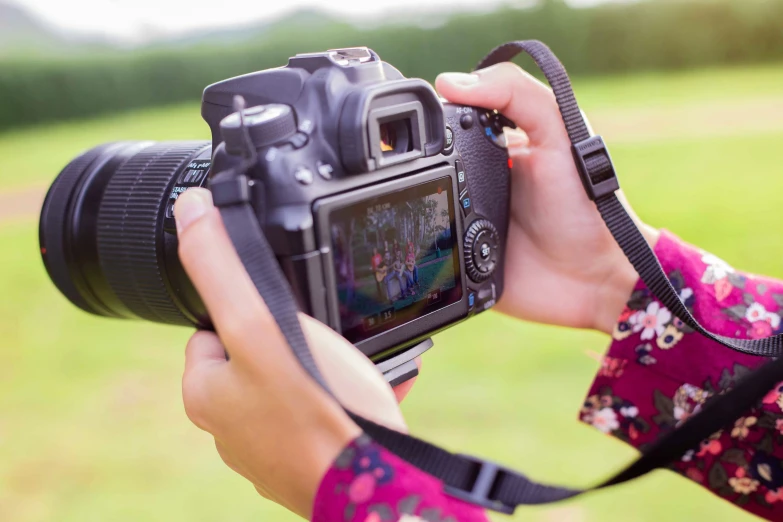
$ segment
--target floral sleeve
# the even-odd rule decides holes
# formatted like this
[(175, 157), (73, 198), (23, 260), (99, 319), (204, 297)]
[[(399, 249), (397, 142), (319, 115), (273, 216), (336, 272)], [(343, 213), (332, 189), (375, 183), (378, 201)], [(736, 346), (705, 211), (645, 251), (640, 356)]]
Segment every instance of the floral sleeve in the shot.
[[(641, 449), (700, 410), (710, 398), (731, 388), (737, 380), (769, 360), (730, 350), (694, 332), (674, 316), (639, 282), (614, 329), (612, 343), (580, 413), (580, 420)], [(721, 497), (759, 516), (773, 520), (783, 520), (783, 386), (782, 382), (766, 396), (757, 407), (749, 411), (730, 428), (716, 433), (685, 454), (672, 468)], [(762, 338), (782, 332), (783, 285), (780, 281), (738, 272), (718, 258), (687, 245), (669, 233), (664, 233), (656, 246), (656, 253), (670, 279), (688, 308), (706, 328), (716, 333), (737, 338)]]
[(392, 454), (366, 436), (361, 436), (350, 444), (337, 459), (320, 484), (313, 510), (312, 522), (489, 522), (482, 509), (443, 494), (442, 483)]

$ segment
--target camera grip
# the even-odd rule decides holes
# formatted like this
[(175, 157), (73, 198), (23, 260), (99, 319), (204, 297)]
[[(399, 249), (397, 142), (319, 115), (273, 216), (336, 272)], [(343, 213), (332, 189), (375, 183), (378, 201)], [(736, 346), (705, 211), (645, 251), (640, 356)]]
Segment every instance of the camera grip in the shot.
[(498, 113), (479, 108), (462, 106), (446, 103), (444, 109), (447, 126), (452, 130), (455, 147), (455, 152), (463, 163), (466, 177), (466, 190), (469, 195), (473, 213), (465, 219), (465, 230), (478, 219), (486, 219), (494, 225), (499, 238), (499, 265), (491, 276), (496, 289), (495, 296), (499, 298), (503, 288), (503, 260), (505, 255), (510, 209), (510, 170), (512, 165), (507, 153), (503, 136), (503, 127), (514, 125), (509, 120)]

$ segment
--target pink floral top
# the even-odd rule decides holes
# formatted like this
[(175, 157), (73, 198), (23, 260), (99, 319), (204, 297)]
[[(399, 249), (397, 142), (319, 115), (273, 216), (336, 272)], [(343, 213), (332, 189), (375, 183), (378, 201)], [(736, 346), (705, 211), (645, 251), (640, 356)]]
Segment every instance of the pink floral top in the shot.
[[(675, 317), (639, 282), (613, 331), (613, 341), (579, 414), (582, 421), (641, 449), (700, 410), (709, 397), (732, 387), (735, 381), (768, 360), (735, 352), (696, 334)], [(346, 449), (322, 481), (314, 507), (313, 522), (487, 522), (482, 510), (444, 494), (440, 482), (397, 458), (367, 438), (359, 438)], [(757, 407), (735, 422), (734, 426), (716, 433), (688, 452), (672, 468), (722, 498), (768, 520), (783, 520), (783, 381)], [(685, 304), (702, 325), (716, 333), (739, 338), (761, 338), (783, 332), (783, 282), (738, 272), (719, 258), (689, 246), (669, 233), (663, 233), (655, 249), (658, 257)]]

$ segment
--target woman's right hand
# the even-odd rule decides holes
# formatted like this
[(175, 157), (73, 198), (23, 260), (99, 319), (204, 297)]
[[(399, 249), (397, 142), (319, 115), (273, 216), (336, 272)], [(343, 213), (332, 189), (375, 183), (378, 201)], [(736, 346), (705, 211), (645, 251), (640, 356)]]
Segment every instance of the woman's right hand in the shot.
[[(595, 329), (610, 333), (636, 282), (637, 275), (608, 230), (594, 204), (588, 199), (576, 169), (568, 136), (552, 91), (513, 63), (503, 63), (471, 74), (447, 73), (438, 77), (436, 86), (440, 94), (453, 103), (496, 109), (515, 122), (521, 132), (507, 132), (510, 156), (514, 159), (511, 188), (511, 216), (505, 262), (505, 290), (497, 307), (500, 311), (522, 319), (566, 326)], [(651, 246), (657, 241), (658, 232), (640, 221), (620, 195)]]
[[(319, 483), (338, 455), (361, 431), (333, 399), (309, 377), (294, 356), (265, 303), (256, 290), (237, 254), (208, 191), (204, 189), (190, 189), (180, 196), (176, 205), (180, 260), (207, 308), (217, 332), (197, 332), (188, 343), (183, 381), (183, 396), (186, 413), (197, 426), (213, 435), (220, 456), (234, 470), (249, 480), (262, 495), (309, 519)], [(406, 427), (394, 394), (372, 362), (346, 340), (320, 322), (301, 314), (300, 322), (316, 363), (340, 404), (365, 418), (399, 431), (405, 431)]]

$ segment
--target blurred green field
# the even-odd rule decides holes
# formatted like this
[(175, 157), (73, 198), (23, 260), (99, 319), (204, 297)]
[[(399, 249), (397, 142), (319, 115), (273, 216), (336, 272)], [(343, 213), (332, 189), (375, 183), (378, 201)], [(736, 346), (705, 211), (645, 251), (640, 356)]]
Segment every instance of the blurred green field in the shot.
[[(36, 223), (30, 219), (0, 223), (0, 249), (3, 253), (0, 294), (0, 520), (12, 522), (248, 521), (291, 521), (297, 519), (258, 497), (252, 488), (222, 465), (208, 436), (190, 425), (182, 410), (179, 389), (184, 343), (190, 333), (185, 329), (94, 318), (76, 310), (58, 294), (44, 273), (37, 251)], [(608, 342), (604, 335), (522, 323), (491, 313), (435, 337), (436, 347), (424, 359), (424, 373), (403, 408), (413, 432), (457, 450), (480, 454), (525, 470), (538, 479), (575, 485), (591, 484), (634, 458), (634, 451), (575, 420), (579, 405), (598, 365), (586, 352), (603, 350)], [(783, 176), (779, 151), (783, 142), (783, 116), (780, 130), (749, 135), (619, 143), (612, 148), (626, 193), (643, 220), (664, 227), (746, 269), (783, 278), (783, 216), (780, 211)], [(106, 140), (136, 138), (177, 139), (208, 137), (195, 104), (0, 135), (0, 155), (5, 159), (0, 179), (4, 187), (47, 183), (64, 163), (82, 149)], [(751, 520), (741, 510), (721, 502), (683, 478), (660, 471), (645, 479), (554, 507), (519, 510), (514, 520), (565, 521)], [(585, 109), (652, 106), (668, 109), (700, 99), (699, 88), (716, 107), (758, 97), (783, 96), (783, 67), (707, 71), (669, 76), (655, 75), (579, 82), (580, 99)]]
[[(120, 140), (171, 140), (210, 139), (209, 130), (201, 118), (198, 102), (201, 93), (194, 93), (194, 102), (162, 109), (152, 109), (126, 113), (115, 116), (29, 128), (14, 132), (0, 134), (0, 157), (5, 159), (0, 175), (0, 185), (5, 188), (48, 183), (61, 168), (77, 154), (102, 142)], [(757, 98), (766, 98), (783, 95), (783, 67), (775, 65), (706, 70), (664, 74), (653, 73), (598, 79), (574, 80), (580, 104), (585, 110), (618, 109), (648, 107), (675, 107), (692, 102), (721, 104)]]

